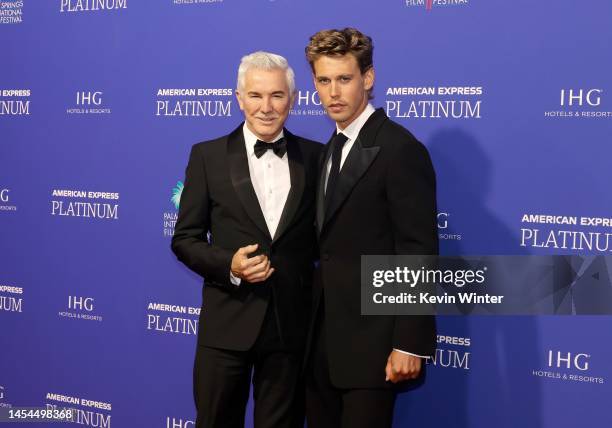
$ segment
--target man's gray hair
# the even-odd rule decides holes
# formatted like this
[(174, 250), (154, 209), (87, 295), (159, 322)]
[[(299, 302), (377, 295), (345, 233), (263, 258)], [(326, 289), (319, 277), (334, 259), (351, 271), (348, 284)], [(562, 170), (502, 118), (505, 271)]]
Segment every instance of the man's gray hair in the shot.
[(237, 86), (237, 90), (241, 91), (244, 87), (246, 73), (249, 69), (254, 68), (264, 70), (280, 69), (284, 71), (289, 89), (289, 95), (293, 95), (295, 91), (295, 78), (294, 72), (285, 58), (279, 55), (262, 51), (258, 51), (242, 57), (238, 71)]

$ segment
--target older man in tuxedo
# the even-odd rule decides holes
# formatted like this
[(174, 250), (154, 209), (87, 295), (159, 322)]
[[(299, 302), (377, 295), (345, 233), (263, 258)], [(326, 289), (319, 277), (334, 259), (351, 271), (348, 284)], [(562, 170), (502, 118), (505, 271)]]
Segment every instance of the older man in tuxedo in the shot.
[(317, 166), (321, 145), (292, 134), (283, 127), (295, 96), (294, 73), (282, 56), (264, 52), (257, 52), (243, 57), (239, 67), (236, 97), (246, 120), (228, 135), (192, 146), (172, 248), (180, 261), (204, 278), (203, 299), (194, 372), (194, 397), (197, 406), (197, 428), (243, 427), (251, 380), (253, 385), (255, 427), (303, 427), (303, 415), (300, 411), (298, 386), (310, 312), (311, 284), (316, 233), (314, 227)]

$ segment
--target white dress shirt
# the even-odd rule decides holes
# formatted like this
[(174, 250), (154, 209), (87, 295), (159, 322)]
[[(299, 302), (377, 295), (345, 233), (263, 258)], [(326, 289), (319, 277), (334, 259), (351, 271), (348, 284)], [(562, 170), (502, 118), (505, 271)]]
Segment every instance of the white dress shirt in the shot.
[[(343, 133), (348, 138), (342, 149), (340, 164), (340, 171), (341, 171), (345, 161), (357, 138), (362, 128), (371, 115), (375, 112), (375, 108), (370, 104), (368, 104), (362, 113), (344, 129), (342, 129), (336, 124), (337, 129), (336, 130), (337, 133)], [(331, 168), (332, 162), (331, 155), (326, 166), (327, 171), (325, 181), (325, 190), (327, 187), (327, 183)], [(423, 358), (428, 358), (430, 357), (415, 354), (394, 348), (398, 352)]]
[[(249, 129), (246, 122), (243, 127), (244, 137), (251, 181), (256, 194), (269, 231), (271, 236), (274, 237), (278, 226), (281, 215), (291, 187), (288, 157), (286, 152), (281, 159), (271, 150), (267, 150), (259, 159), (254, 152), (254, 146), (258, 138)], [(281, 132), (274, 138), (272, 142), (276, 141), (285, 136), (282, 129)]]
[[(342, 131), (336, 123), (336, 133), (343, 133), (348, 138), (343, 147), (341, 152), (340, 169), (341, 170), (348, 155), (361, 129), (368, 119), (375, 111), (374, 107), (370, 104), (368, 104), (362, 113), (350, 124)], [(332, 162), (331, 155), (326, 166), (325, 190), (327, 187), (327, 183), (331, 168)]]
[[(258, 138), (248, 127), (245, 121), (243, 132), (251, 181), (271, 236), (274, 237), (291, 187), (289, 166), (287, 152), (280, 158), (271, 150), (267, 150), (259, 159), (254, 152), (254, 147)], [(239, 285), (241, 281), (230, 272), (231, 282), (235, 285)], [(276, 141), (284, 136), (283, 129), (272, 141)]]

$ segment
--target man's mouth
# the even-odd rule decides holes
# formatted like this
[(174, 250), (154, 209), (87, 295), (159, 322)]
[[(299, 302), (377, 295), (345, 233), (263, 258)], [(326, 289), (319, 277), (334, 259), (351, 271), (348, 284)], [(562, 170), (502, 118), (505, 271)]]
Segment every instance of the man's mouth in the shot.
[(270, 123), (274, 122), (277, 118), (273, 117), (266, 118), (258, 117), (257, 119), (265, 123)]

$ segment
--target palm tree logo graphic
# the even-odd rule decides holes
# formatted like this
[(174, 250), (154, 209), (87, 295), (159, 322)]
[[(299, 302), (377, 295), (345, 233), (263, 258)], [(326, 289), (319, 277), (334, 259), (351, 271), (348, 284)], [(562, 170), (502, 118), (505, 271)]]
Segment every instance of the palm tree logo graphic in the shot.
[(177, 182), (176, 186), (172, 189), (172, 196), (170, 200), (174, 205), (177, 210), (179, 209), (180, 201), (184, 185), (182, 181), (177, 181)]

